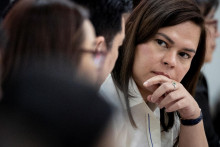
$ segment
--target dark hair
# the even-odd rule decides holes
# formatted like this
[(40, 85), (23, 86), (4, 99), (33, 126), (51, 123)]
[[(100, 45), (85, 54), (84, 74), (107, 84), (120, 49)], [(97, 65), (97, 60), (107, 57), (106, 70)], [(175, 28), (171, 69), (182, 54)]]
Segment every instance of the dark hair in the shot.
[(6, 33), (5, 35), (5, 31), (2, 26), (1, 24), (0, 27), (0, 53), (2, 49), (5, 48), (7, 40)]
[[(50, 147), (54, 146), (79, 147), (93, 147), (102, 139), (102, 135), (106, 132), (106, 128), (113, 113), (112, 107), (102, 98), (98, 96), (96, 90), (91, 87), (87, 82), (83, 82), (78, 79), (69, 80), (73, 78), (71, 66), (66, 64), (62, 66), (57, 67), (56, 62), (52, 62), (46, 66), (42, 67), (43, 62), (40, 61), (36, 64), (40, 64), (38, 68), (31, 66), (15, 75), (8, 81), (7, 86), (4, 90), (4, 96), (0, 104), (0, 146), (34, 146), (44, 146)], [(42, 145), (43, 142), (46, 141), (47, 145)], [(13, 134), (20, 134), (18, 135), (11, 135)]]
[(195, 1), (198, 5), (200, 9), (203, 16), (207, 16), (213, 8), (216, 9), (217, 9), (219, 2), (218, 0), (195, 0)]
[(137, 6), (140, 2), (142, 0), (133, 0), (133, 10), (136, 6), (137, 8)]
[(9, 1), (11, 0), (9, 0), (6, 6), (2, 11), (1, 15), (1, 19), (4, 19), (9, 12), (13, 7), (19, 0), (14, 0), (11, 2)]
[(74, 4), (68, 1), (64, 1), (52, 0), (48, 1), (44, 0), (32, 1), (26, 0), (28, 1), (20, 1), (12, 8), (3, 22), (3, 25), (6, 31), (6, 35), (8, 35), (8, 41), (6, 47), (3, 51), (3, 71), (2, 75), (3, 83), (13, 74), (15, 74), (21, 68), (25, 68), (29, 63), (33, 63), (34, 59), (45, 61), (45, 63), (52, 58), (56, 60), (57, 63), (65, 61), (70, 62), (73, 66), (77, 66), (80, 58), (78, 53), (84, 40), (85, 33), (82, 27), (84, 21), (86, 17), (86, 12), (84, 15), (85, 10)]
[(4, 11), (7, 7), (8, 3), (9, 5), (10, 0), (1, 0), (0, 3), (0, 20), (1, 22), (1, 18)]
[(112, 45), (112, 42), (116, 34), (120, 32), (122, 28), (121, 26), (122, 22), (122, 14), (127, 12), (131, 11), (132, 7), (132, 1), (130, 0), (83, 0), (71, 0), (85, 7), (89, 10), (90, 14), (90, 19), (92, 23), (94, 26), (96, 32), (96, 36), (104, 36), (106, 41), (107, 49), (111, 49)]
[[(129, 79), (132, 75), (132, 71), (134, 60), (135, 53), (135, 49), (138, 44), (146, 42), (152, 38), (157, 33), (159, 29), (164, 27), (173, 26), (187, 21), (191, 21), (197, 25), (201, 28), (201, 33), (197, 51), (192, 61), (190, 69), (181, 82), (190, 94), (194, 94), (196, 84), (199, 73), (204, 60), (205, 52), (205, 42), (206, 34), (204, 26), (204, 21), (199, 9), (191, 0), (171, 0), (167, 1), (161, 0), (142, 0), (140, 4), (136, 7), (131, 15), (127, 21), (125, 30), (126, 32), (124, 43), (119, 51), (119, 56), (115, 66), (112, 74), (114, 81), (118, 87), (122, 90), (125, 96), (128, 113), (133, 126), (136, 126), (131, 114), (129, 105), (128, 96), (130, 95), (128, 91), (128, 87)], [(174, 113), (168, 113), (169, 123), (165, 125), (164, 116), (165, 112), (161, 108), (161, 124), (166, 132), (167, 130), (173, 126), (174, 120)]]

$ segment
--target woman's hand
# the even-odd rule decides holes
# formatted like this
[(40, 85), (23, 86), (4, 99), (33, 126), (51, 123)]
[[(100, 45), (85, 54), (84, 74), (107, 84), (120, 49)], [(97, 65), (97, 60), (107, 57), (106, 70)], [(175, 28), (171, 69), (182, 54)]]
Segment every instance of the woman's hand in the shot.
[(178, 111), (183, 119), (194, 119), (199, 117), (201, 109), (199, 107), (196, 101), (184, 87), (181, 83), (175, 81), (167, 77), (162, 75), (158, 75), (147, 80), (143, 85), (148, 89), (152, 90), (152, 87), (155, 87), (156, 84), (158, 88), (153, 91), (151, 96), (150, 94), (147, 98), (148, 101), (154, 103), (159, 104), (157, 105), (161, 108), (165, 107), (166, 112), (171, 112)]

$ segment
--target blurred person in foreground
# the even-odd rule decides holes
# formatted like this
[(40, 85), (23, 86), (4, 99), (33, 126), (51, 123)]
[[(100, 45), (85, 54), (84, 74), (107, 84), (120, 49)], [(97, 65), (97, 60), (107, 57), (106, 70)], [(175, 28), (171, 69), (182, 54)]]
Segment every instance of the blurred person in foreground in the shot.
[[(217, 0), (195, 0), (201, 10), (201, 12), (205, 19), (206, 33), (207, 31), (206, 42), (206, 51), (204, 63), (208, 63), (212, 61), (212, 57), (215, 49), (216, 47), (216, 40), (219, 35), (218, 29), (217, 28), (218, 22), (219, 21), (214, 18), (216, 10), (217, 10), (219, 1)], [(199, 78), (198, 83), (196, 88), (196, 92), (195, 99), (199, 105), (203, 114), (203, 118), (205, 131), (209, 146), (212, 147), (219, 147), (220, 145), (219, 140), (219, 136), (217, 135), (213, 126), (213, 124), (210, 110), (209, 101), (208, 87), (205, 75), (201, 72)]]
[[(3, 26), (8, 39), (4, 47), (2, 47), (2, 79), (1, 83), (3, 91), (3, 96), (0, 114), (2, 119), (0, 121), (1, 132), (0, 141), (1, 146), (96, 146), (103, 143), (107, 125), (112, 113), (111, 107), (97, 95), (95, 90), (90, 87), (90, 83), (97, 80), (97, 66), (99, 66), (98, 54), (95, 50), (95, 35), (94, 30), (90, 22), (87, 18), (87, 11), (75, 4), (65, 0), (41, 0), (35, 1), (25, 0), (21, 0), (13, 6), (4, 19)], [(81, 73), (89, 72), (91, 77), (90, 81), (82, 80)]]
[[(25, 18), (26, 16), (22, 18), (23, 20), (28, 19), (31, 21), (18, 22), (20, 21), (16, 14), (10, 11), (19, 11), (20, 7), (23, 7), (22, 11), (27, 5), (36, 0), (16, 0), (16, 3), (11, 3), (7, 12), (4, 16), (3, 26), (6, 31), (7, 35), (12, 39), (17, 42), (23, 41), (26, 39), (27, 43), (26, 47), (30, 47), (34, 49), (25, 50), (28, 54), (24, 56), (34, 55), (34, 52), (36, 52), (35, 56), (38, 58), (44, 58), (48, 56), (55, 58), (56, 55), (61, 61), (64, 59), (70, 59), (71, 63), (77, 70), (77, 76), (82, 77), (90, 83), (94, 83), (97, 79), (97, 72), (101, 65), (100, 54), (95, 49), (95, 38), (94, 29), (88, 18), (88, 14), (86, 10), (79, 6), (79, 13), (85, 17), (86, 17), (85, 21), (79, 17), (79, 22), (74, 19), (78, 19), (71, 16), (64, 18), (59, 17), (60, 13), (59, 11), (51, 12), (50, 17), (42, 14), (44, 11), (35, 14), (38, 16), (31, 18), (29, 15), (29, 18)], [(19, 32), (17, 29), (18, 34), (24, 30), (23, 34), (28, 35), (19, 39), (15, 38), (17, 37), (15, 33), (12, 33), (13, 29), (10, 28), (21, 24), (24, 29)], [(8, 56), (14, 52), (18, 49), (5, 50), (5, 55)], [(56, 16), (60, 19), (60, 23), (54, 22)], [(23, 2), (24, 6), (20, 5), (16, 6), (18, 2)], [(12, 63), (14, 58), (4, 58), (7, 60), (11, 60)], [(15, 46), (20, 50), (24, 50), (19, 46)], [(6, 46), (13, 48), (13, 45)], [(5, 66), (6, 69), (10, 67), (10, 66)], [(43, 1), (39, 1), (39, 3), (44, 3)], [(77, 11), (73, 11), (73, 13), (78, 13)], [(84, 76), (85, 73), (90, 76)], [(16, 25), (12, 24), (12, 20)], [(32, 29), (32, 33), (28, 30)], [(44, 2), (48, 3), (50, 0)], [(48, 19), (42, 17), (49, 17)], [(53, 31), (56, 29), (58, 31)], [(39, 19), (39, 22), (36, 21)], [(47, 19), (47, 21), (43, 20)], [(4, 78), (4, 72), (3, 75)]]
[[(1, 0), (0, 3), (0, 17), (1, 17), (3, 13), (10, 1), (11, 0)], [(0, 19), (0, 21), (1, 21), (1, 20)]]

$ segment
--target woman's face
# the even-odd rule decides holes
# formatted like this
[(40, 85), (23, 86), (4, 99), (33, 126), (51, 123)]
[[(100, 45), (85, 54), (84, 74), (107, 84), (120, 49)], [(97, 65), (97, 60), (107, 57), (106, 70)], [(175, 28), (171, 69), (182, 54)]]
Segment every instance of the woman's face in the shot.
[(84, 34), (85, 38), (81, 48), (82, 48), (82, 53), (79, 65), (78, 71), (78, 75), (79, 75), (93, 83), (96, 82), (97, 78), (98, 71), (97, 70), (97, 66), (95, 63), (95, 59), (97, 54), (95, 51), (95, 32), (93, 27), (89, 20), (85, 20), (83, 24)]
[(195, 55), (198, 45), (201, 31), (200, 27), (189, 21), (182, 23), (174, 26), (161, 28), (152, 39), (147, 42), (136, 45), (135, 54), (133, 68), (133, 77), (140, 91), (142, 90), (146, 91), (147, 90), (143, 87), (143, 83), (150, 78), (157, 75), (163, 75), (167, 77), (176, 81), (180, 82), (188, 71), (191, 65), (192, 60)]
[(219, 37), (219, 33), (217, 29), (217, 21), (218, 20), (214, 19), (215, 9), (213, 8), (205, 18), (205, 22), (206, 22), (205, 24), (207, 32), (206, 45), (206, 51), (205, 62), (210, 62), (212, 60), (212, 56), (215, 48), (216, 46), (216, 38)]

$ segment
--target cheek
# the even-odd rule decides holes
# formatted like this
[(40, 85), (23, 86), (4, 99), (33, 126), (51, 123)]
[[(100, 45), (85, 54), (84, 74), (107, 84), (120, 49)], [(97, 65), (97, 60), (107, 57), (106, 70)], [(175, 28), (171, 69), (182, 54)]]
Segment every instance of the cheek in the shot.
[(152, 67), (152, 65), (155, 65), (159, 63), (161, 61), (157, 60), (160, 59), (160, 54), (157, 52), (156, 52), (154, 47), (150, 45), (139, 45), (136, 49), (134, 63), (134, 67), (132, 68), (138, 68), (138, 70), (142, 70), (147, 71), (144, 69), (150, 68), (148, 67)]
[(212, 37), (210, 33), (207, 33), (206, 40), (206, 46), (209, 46), (213, 38)]
[(176, 77), (176, 81), (179, 82), (181, 82), (184, 77), (187, 73), (189, 71), (190, 65), (188, 66), (186, 66), (178, 69), (176, 73), (177, 73)]
[(212, 39), (210, 35), (207, 35), (206, 44), (206, 51), (205, 58), (205, 62), (209, 62), (211, 57), (213, 53), (213, 46), (211, 46), (215, 43), (212, 41), (214, 41), (213, 37)]
[(115, 49), (114, 47), (112, 51), (114, 52), (111, 53), (113, 61), (114, 62), (117, 60), (118, 56), (118, 50), (119, 46), (118, 45)]
[(212, 53), (212, 47), (211, 49), (210, 45), (207, 44), (206, 49), (205, 58), (209, 57)]
[(97, 79), (97, 75), (98, 73), (97, 68), (92, 58), (88, 56), (83, 56), (85, 57), (82, 57), (78, 68), (77, 71), (78, 76), (92, 83), (95, 83)]
[(115, 63), (118, 57), (118, 48), (112, 48), (112, 49), (108, 54), (106, 58), (106, 63), (107, 61), (108, 66), (114, 66)]
[(97, 69), (96, 65), (95, 64), (93, 59), (89, 55), (84, 57), (83, 57), (81, 61), (80, 67), (79, 67), (82, 72), (90, 73), (91, 71), (92, 74), (96, 74), (95, 73)]
[(108, 53), (103, 62), (104, 62), (102, 66), (102, 70), (101, 68), (102, 72), (102, 75), (106, 75), (110, 74), (114, 67), (117, 57), (116, 58), (112, 51), (110, 52), (108, 52)]
[(207, 31), (207, 35), (206, 39), (207, 45), (213, 45), (211, 44), (215, 43), (215, 41), (216, 37), (215, 39), (216, 34), (214, 28), (208, 28)]
[(134, 81), (138, 82), (136, 81), (141, 81), (141, 82), (145, 80), (146, 79), (149, 72), (149, 66), (150, 68), (153, 64), (152, 63), (155, 59), (153, 61), (152, 57), (149, 56), (147, 56), (151, 54), (150, 51), (149, 52), (146, 48), (142, 49), (144, 48), (136, 48), (136, 50), (134, 60), (133, 68), (132, 70), (133, 76), (136, 80)]

